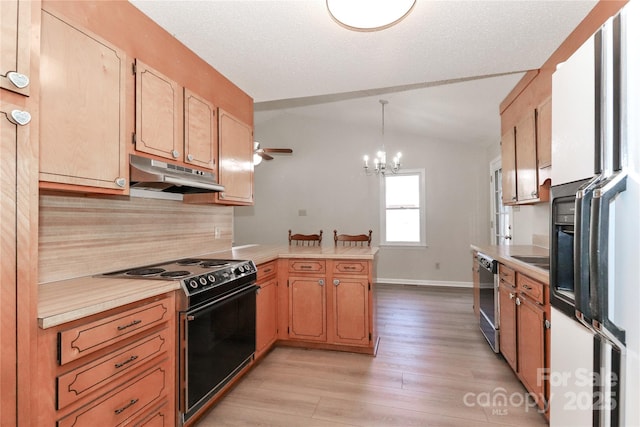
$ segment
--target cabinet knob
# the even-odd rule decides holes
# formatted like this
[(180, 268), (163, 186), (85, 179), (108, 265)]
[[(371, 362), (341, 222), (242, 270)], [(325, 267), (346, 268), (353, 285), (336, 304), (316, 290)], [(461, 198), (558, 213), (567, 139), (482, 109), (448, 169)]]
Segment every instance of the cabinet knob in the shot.
[(219, 194), (219, 198), (222, 199), (226, 198), (225, 197), (225, 193), (224, 192), (220, 192)]
[(544, 324), (545, 329), (549, 329), (551, 328), (551, 324), (549, 320), (547, 319), (545, 319)]
[(512, 196), (511, 200), (516, 201), (517, 199), (518, 198), (514, 195), (515, 196)]
[(514, 293), (509, 293), (509, 298), (512, 299), (516, 296), (515, 295)]
[(320, 286), (324, 286), (325, 284), (325, 283), (324, 279), (320, 279), (319, 278), (318, 283)]
[(177, 159), (179, 157), (180, 153), (176, 150), (175, 149), (171, 151), (171, 155), (175, 158)]
[(256, 289), (256, 295), (259, 295), (261, 291), (261, 288), (257, 288), (259, 289)]
[(119, 178), (116, 178), (114, 182), (115, 182), (116, 185), (122, 188), (125, 187), (126, 183), (126, 182), (125, 178), (121, 177), (117, 177)]
[(12, 84), (16, 87), (20, 89), (24, 88), (29, 85), (30, 82), (29, 77), (23, 74), (16, 72), (9, 72), (8, 74), (7, 72), (7, 77)]
[(333, 285), (336, 286), (338, 286), (340, 284), (340, 280), (338, 279), (334, 279), (333, 281)]
[(23, 126), (27, 124), (31, 121), (31, 116), (29, 112), (15, 109), (11, 111), (9, 115), (7, 116), (8, 120), (14, 124), (18, 125)]
[(536, 197), (538, 193), (537, 194), (537, 190), (536, 192), (535, 190), (531, 192), (531, 196), (534, 197)]
[(517, 306), (521, 305), (521, 300), (518, 298), (516, 298), (516, 305), (519, 305)]
[(192, 154), (188, 154), (187, 156), (187, 160), (189, 161), (193, 161), (194, 157)]

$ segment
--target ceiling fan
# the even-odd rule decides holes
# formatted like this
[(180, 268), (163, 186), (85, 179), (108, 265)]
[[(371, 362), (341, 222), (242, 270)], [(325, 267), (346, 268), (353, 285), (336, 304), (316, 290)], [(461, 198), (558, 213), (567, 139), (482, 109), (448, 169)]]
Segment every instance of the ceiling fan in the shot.
[(286, 148), (260, 148), (260, 142), (254, 142), (254, 165), (258, 164), (263, 160), (261, 159), (268, 160), (272, 160), (274, 157), (267, 153), (284, 154), (292, 154), (292, 149)]

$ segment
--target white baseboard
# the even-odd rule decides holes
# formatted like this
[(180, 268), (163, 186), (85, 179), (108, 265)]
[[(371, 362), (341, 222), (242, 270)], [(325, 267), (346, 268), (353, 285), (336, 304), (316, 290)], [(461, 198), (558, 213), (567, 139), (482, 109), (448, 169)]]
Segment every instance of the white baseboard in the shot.
[(422, 286), (454, 287), (463, 288), (473, 288), (473, 282), (438, 281), (428, 280), (397, 279), (383, 278), (378, 277), (375, 282), (383, 284), (398, 284)]

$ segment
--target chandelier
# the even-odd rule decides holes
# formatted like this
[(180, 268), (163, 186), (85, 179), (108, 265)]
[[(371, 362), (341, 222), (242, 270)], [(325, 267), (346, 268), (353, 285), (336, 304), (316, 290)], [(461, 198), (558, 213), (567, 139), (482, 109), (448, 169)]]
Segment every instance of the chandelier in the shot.
[(409, 14), (415, 5), (416, 0), (326, 0), (327, 9), (334, 20), (341, 25), (351, 30), (362, 31), (375, 31), (388, 28), (399, 22)]
[[(385, 106), (389, 101), (381, 99), (380, 102), (382, 109), (382, 124), (381, 128), (382, 140), (382, 149), (378, 151), (373, 163), (373, 171), (376, 175), (380, 174), (385, 175), (387, 171), (391, 171), (393, 174), (397, 173), (401, 166), (400, 160), (401, 154), (399, 151), (393, 158), (391, 163), (387, 165), (387, 157), (384, 145), (384, 112)], [(371, 174), (369, 163), (369, 155), (364, 155), (364, 170), (367, 175)]]

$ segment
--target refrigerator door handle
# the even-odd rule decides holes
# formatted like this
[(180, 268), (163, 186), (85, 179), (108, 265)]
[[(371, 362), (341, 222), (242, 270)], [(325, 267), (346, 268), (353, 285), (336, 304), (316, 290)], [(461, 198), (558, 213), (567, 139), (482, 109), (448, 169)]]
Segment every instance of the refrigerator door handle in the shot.
[(624, 346), (625, 342), (625, 331), (614, 324), (609, 317), (609, 242), (610, 232), (609, 227), (611, 206), (616, 196), (626, 190), (627, 176), (625, 172), (618, 172), (599, 184), (593, 191), (593, 202), (591, 208), (591, 223), (589, 253), (590, 281), (589, 290), (589, 308), (592, 315), (591, 319), (594, 327), (600, 333), (608, 334), (607, 338)]
[(593, 191), (600, 181), (602, 176), (596, 176), (577, 190), (575, 201), (574, 232), (574, 247), (573, 251), (574, 257), (574, 284), (575, 306), (576, 316), (582, 323), (586, 320), (590, 321), (593, 317), (590, 311), (589, 302), (589, 281), (590, 265), (589, 246), (590, 234), (591, 204), (593, 197)]

